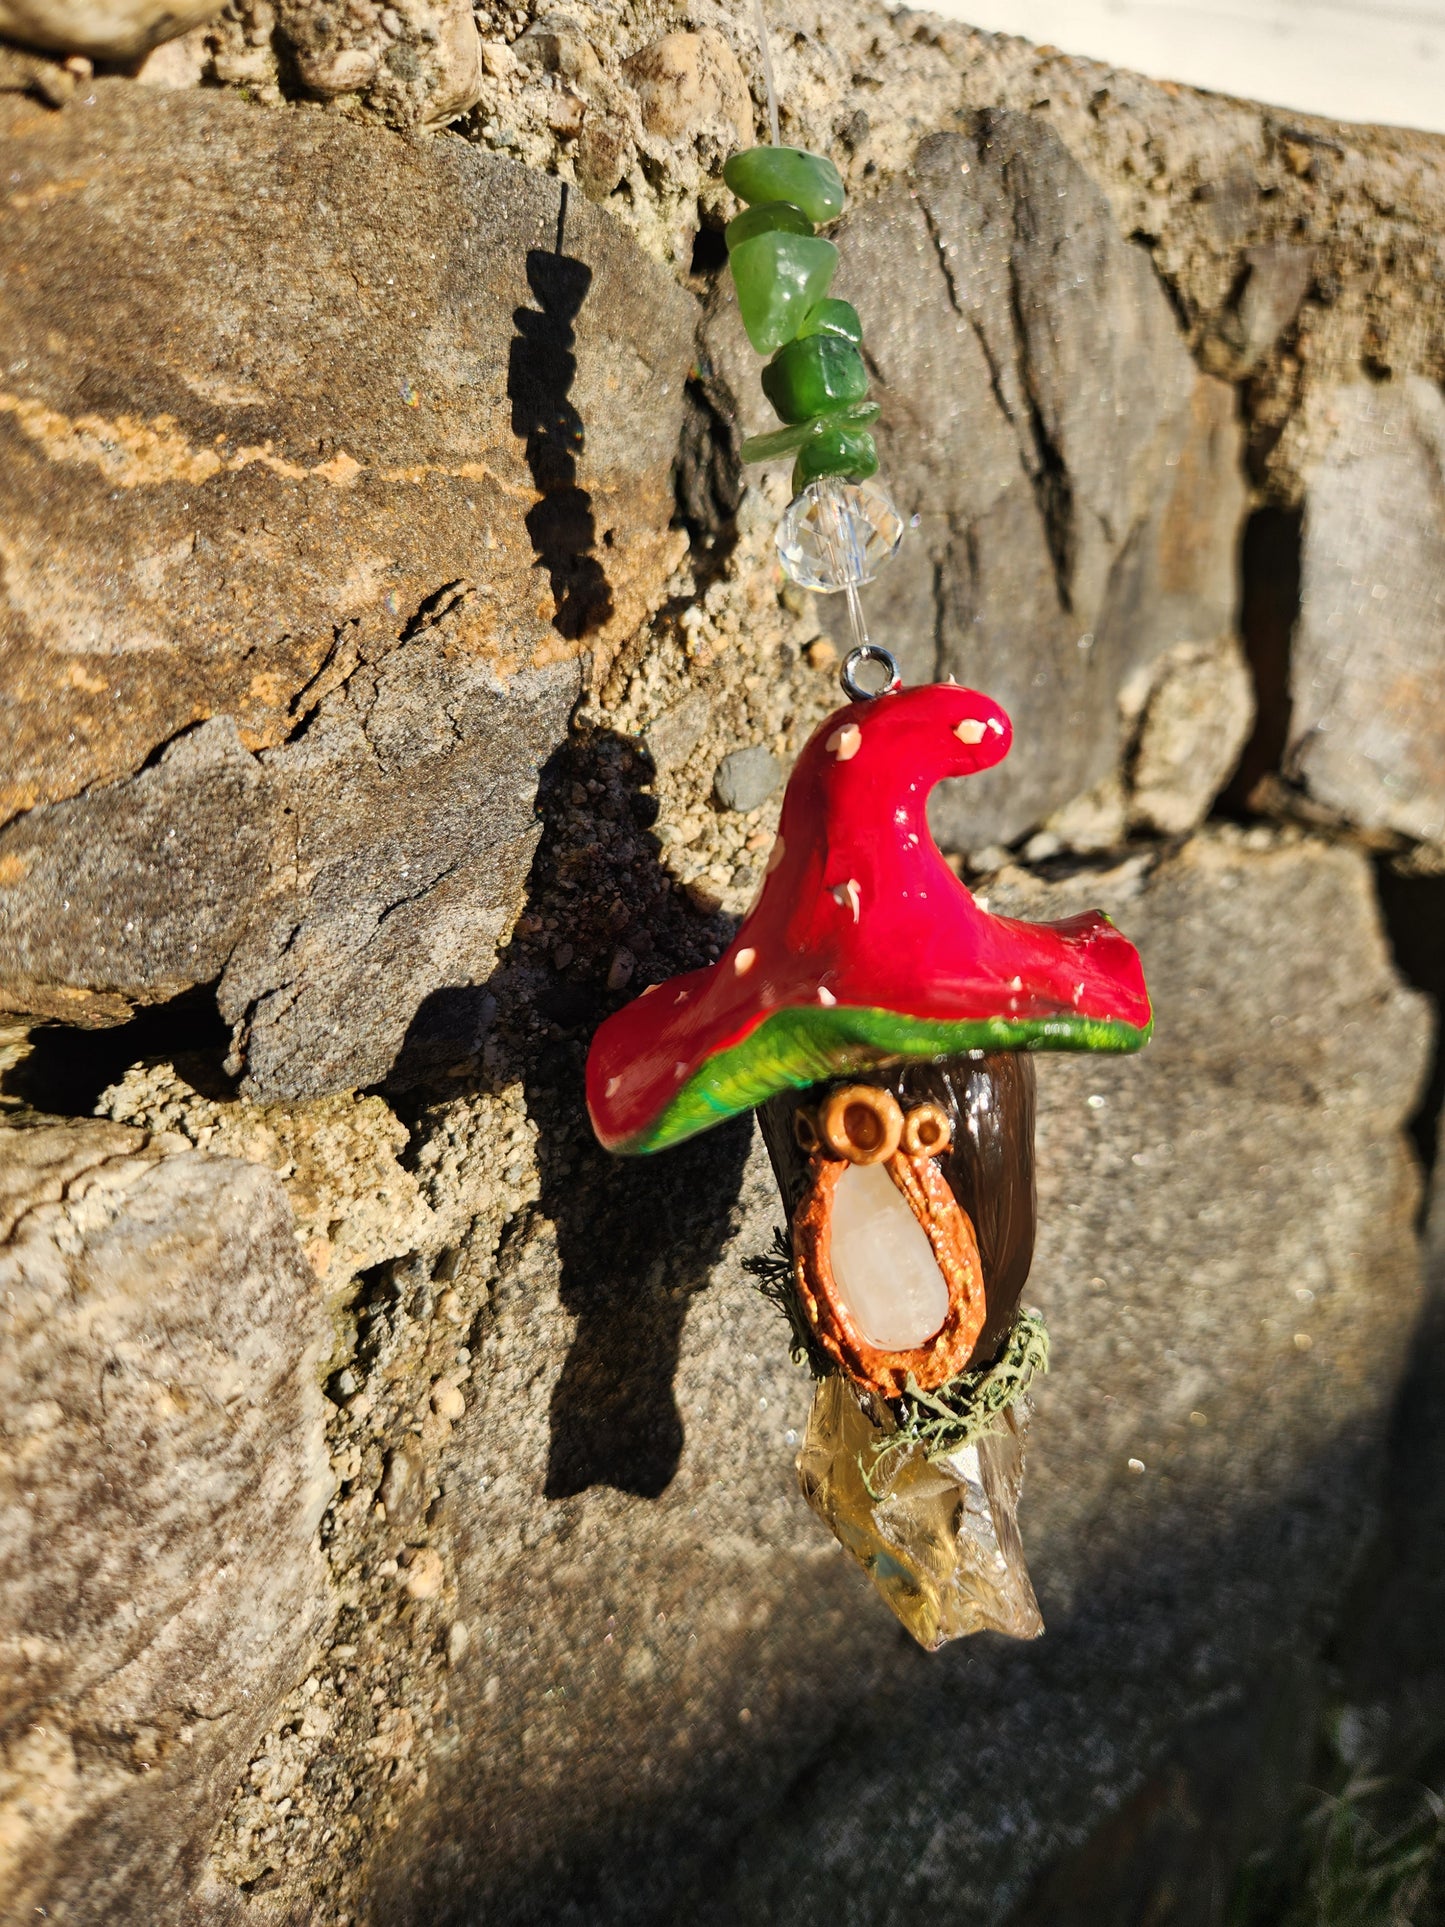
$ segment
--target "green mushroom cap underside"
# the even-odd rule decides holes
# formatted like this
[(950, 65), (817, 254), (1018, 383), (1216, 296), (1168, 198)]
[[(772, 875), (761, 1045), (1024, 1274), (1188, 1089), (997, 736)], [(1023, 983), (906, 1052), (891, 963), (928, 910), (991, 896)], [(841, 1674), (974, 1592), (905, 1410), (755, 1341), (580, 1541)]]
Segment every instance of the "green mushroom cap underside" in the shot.
[(774, 1012), (736, 1044), (717, 1053), (698, 1068), (646, 1129), (612, 1149), (623, 1154), (644, 1154), (673, 1146), (790, 1088), (802, 1088), (837, 1076), (902, 1060), (938, 1058), (968, 1050), (1085, 1050), (1116, 1053), (1140, 1050), (1150, 1039), (1154, 1022), (1142, 1029), (1124, 1022), (1063, 1013), (1032, 1019), (995, 1018), (945, 1021), (914, 1018), (883, 1009), (841, 1006), (831, 1008), (790, 1006)]

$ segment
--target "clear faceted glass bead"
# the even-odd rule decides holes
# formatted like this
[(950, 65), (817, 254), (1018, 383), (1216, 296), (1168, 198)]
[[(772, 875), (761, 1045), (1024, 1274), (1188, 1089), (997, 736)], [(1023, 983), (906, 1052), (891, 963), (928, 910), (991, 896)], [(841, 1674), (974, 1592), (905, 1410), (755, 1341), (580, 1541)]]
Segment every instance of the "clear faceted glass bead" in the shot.
[(777, 527), (776, 546), (785, 575), (802, 587), (824, 591), (839, 591), (871, 581), (896, 553), (904, 534), (905, 522), (885, 489), (875, 481), (852, 482), (830, 476), (813, 481), (795, 498)]

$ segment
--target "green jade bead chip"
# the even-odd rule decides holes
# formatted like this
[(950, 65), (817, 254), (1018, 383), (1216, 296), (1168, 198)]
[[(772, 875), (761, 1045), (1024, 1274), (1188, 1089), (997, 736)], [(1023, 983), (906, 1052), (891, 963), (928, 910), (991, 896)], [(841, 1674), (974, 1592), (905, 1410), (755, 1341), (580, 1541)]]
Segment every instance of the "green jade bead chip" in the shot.
[(797, 451), (810, 439), (837, 427), (862, 428), (877, 420), (882, 410), (876, 402), (867, 401), (850, 405), (831, 414), (746, 439), (742, 445), (741, 456), (745, 464), (770, 461)]
[(807, 313), (822, 302), (837, 265), (838, 249), (824, 238), (771, 229), (741, 242), (732, 250), (730, 261), (741, 317), (753, 348), (760, 354), (769, 354), (794, 339)]
[(836, 298), (829, 298), (820, 302), (805, 317), (799, 332), (800, 337), (820, 334), (838, 336), (861, 346), (863, 335), (862, 323), (855, 308), (849, 302)]
[(831, 160), (793, 148), (763, 145), (731, 156), (724, 168), (724, 182), (739, 198), (751, 205), (783, 201), (798, 207), (813, 223), (824, 224), (838, 218), (844, 208), (845, 192), (839, 172)]
[(835, 475), (854, 481), (862, 481), (876, 473), (879, 466), (875, 440), (866, 428), (855, 428), (823, 422), (819, 432), (800, 445), (792, 476), (793, 496), (800, 495), (809, 483), (824, 476)]
[(761, 375), (763, 390), (782, 421), (795, 425), (836, 411), (867, 396), (868, 374), (859, 349), (849, 340), (829, 335), (813, 335), (791, 341), (780, 349)]
[(810, 236), (814, 234), (814, 225), (802, 210), (787, 202), (768, 202), (746, 209), (728, 223), (725, 229), (725, 239), (729, 254), (744, 242), (766, 232), (778, 231)]

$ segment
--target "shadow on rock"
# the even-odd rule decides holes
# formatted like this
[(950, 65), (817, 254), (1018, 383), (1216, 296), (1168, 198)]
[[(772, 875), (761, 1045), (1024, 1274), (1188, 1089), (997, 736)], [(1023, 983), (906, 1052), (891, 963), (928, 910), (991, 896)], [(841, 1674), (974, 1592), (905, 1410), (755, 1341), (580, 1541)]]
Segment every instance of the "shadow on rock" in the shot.
[(611, 732), (593, 732), (564, 745), (544, 768), (538, 800), (545, 827), (531, 871), (525, 910), (489, 984), (436, 991), (421, 1005), (389, 1088), (408, 1091), (411, 1110), (469, 1087), (454, 1076), (457, 1067), (477, 1065), (476, 1077), (496, 1087), (520, 1076), (539, 1136), (540, 1212), (555, 1227), (561, 1301), (578, 1323), (553, 1395), (546, 1496), (556, 1500), (602, 1484), (648, 1498), (663, 1493), (676, 1472), (684, 1438), (673, 1389), (688, 1298), (703, 1287), (733, 1229), (752, 1128), (741, 1118), (673, 1151), (635, 1160), (614, 1158), (596, 1144), (584, 1106), (584, 1071), (590, 1037), (604, 1015), (652, 983), (711, 961), (731, 934), (727, 919), (701, 913), (662, 867), (652, 824), (651, 765), (639, 745)]
[(525, 272), (539, 306), (515, 309), (507, 391), (512, 403), (512, 429), (525, 440), (527, 461), (541, 498), (525, 519), (533, 547), (550, 576), (556, 608), (554, 626), (565, 639), (576, 641), (601, 626), (612, 612), (612, 595), (603, 567), (595, 555), (596, 531), (590, 494), (577, 485), (577, 459), (585, 444), (584, 424), (569, 395), (577, 370), (573, 324), (592, 282), (592, 268), (563, 252), (568, 189), (563, 185), (555, 251), (529, 250)]

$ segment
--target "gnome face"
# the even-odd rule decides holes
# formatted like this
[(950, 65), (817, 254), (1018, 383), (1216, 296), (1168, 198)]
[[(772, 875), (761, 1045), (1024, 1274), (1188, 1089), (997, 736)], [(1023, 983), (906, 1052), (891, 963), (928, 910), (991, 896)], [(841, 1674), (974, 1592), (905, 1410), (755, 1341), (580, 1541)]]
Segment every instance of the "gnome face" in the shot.
[(910, 1378), (921, 1391), (935, 1389), (966, 1369), (990, 1363), (1012, 1326), (1032, 1259), (1035, 1210), (1033, 1155), (1034, 1079), (1032, 1059), (1020, 1053), (975, 1051), (931, 1062), (907, 1064), (778, 1095), (762, 1107), (759, 1118), (790, 1221), (797, 1295), (820, 1345), (853, 1381), (888, 1398), (901, 1394)]

